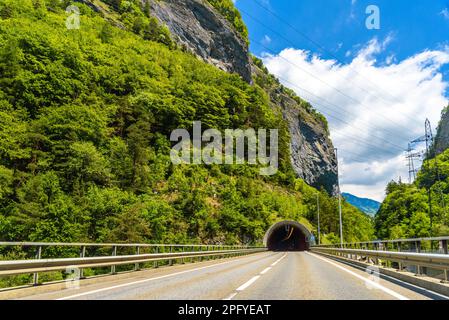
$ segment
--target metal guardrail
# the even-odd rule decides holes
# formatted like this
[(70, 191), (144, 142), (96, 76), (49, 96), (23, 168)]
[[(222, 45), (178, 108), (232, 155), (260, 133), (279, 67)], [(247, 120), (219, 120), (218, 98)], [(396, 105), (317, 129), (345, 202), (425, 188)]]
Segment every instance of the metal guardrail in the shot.
[[(93, 243), (58, 243), (36, 242), (0, 242), (0, 247), (10, 247), (35, 248), (36, 253), (34, 259), (16, 260), (0, 260), (0, 276), (7, 276), (30, 273), (34, 274), (33, 284), (38, 285), (38, 273), (43, 272), (65, 270), (68, 268), (76, 268), (81, 270), (81, 276), (84, 268), (111, 267), (111, 274), (116, 272), (115, 267), (121, 265), (130, 265), (134, 264), (134, 270), (140, 270), (140, 263), (154, 262), (153, 267), (158, 267), (158, 261), (168, 261), (171, 266), (175, 260), (183, 260), (189, 258), (215, 257), (219, 256), (221, 257), (248, 254), (266, 251), (265, 247), (232, 246), (212, 245), (185, 245), (163, 244), (149, 244)], [(50, 247), (70, 247), (79, 248), (80, 252), (80, 257), (54, 258), (42, 258), (43, 249)], [(103, 248), (112, 248), (111, 255), (107, 256), (96, 256), (86, 257), (86, 248), (90, 247)], [(135, 254), (118, 255), (118, 248), (135, 248)], [(143, 248), (151, 249), (152, 253), (140, 253)]]
[(443, 237), (433, 237), (404, 239), (382, 240), (326, 245), (320, 245), (312, 247), (313, 251), (342, 256), (350, 259), (365, 260), (374, 259), (374, 264), (381, 264), (386, 262), (387, 266), (393, 262), (397, 264), (397, 269), (402, 270), (407, 267), (414, 267), (414, 271), (418, 275), (423, 274), (424, 268), (439, 270), (444, 272), (444, 281), (448, 281), (449, 260), (448, 249), (449, 236)]
[(315, 246), (315, 247), (336, 248), (351, 248), (355, 249), (360, 248), (369, 249), (371, 248), (375, 250), (383, 249), (388, 248), (396, 249), (401, 252), (407, 246), (411, 249), (420, 252), (421, 248), (424, 243), (428, 243), (431, 250), (434, 248), (434, 244), (438, 243), (438, 248), (442, 253), (447, 254), (448, 252), (448, 246), (449, 236), (444, 237), (434, 237), (420, 238), (404, 239), (382, 240), (369, 241), (363, 242), (345, 243), (342, 245), (338, 244), (322, 245)]
[(374, 250), (355, 249), (337, 248), (331, 248), (319, 246), (315, 246), (310, 249), (315, 252), (328, 254), (336, 256), (340, 256), (349, 259), (360, 261), (365, 261), (371, 263), (370, 258), (374, 260), (373, 263), (379, 265), (383, 265), (384, 262), (396, 262), (398, 271), (402, 270), (407, 266), (415, 266), (417, 276), (422, 275), (422, 268), (425, 267), (437, 270), (442, 270), (444, 273), (444, 277), (443, 282), (448, 282), (449, 258), (449, 254), (442, 254), (422, 253)]

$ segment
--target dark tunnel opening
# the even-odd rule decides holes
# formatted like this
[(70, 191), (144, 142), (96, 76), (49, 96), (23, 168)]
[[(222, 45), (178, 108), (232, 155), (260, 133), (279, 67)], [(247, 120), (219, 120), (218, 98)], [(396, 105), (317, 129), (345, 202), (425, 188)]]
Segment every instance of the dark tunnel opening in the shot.
[(308, 250), (308, 243), (306, 240), (306, 236), (301, 229), (296, 226), (292, 224), (282, 224), (284, 225), (277, 226), (269, 235), (267, 239), (267, 246), (269, 250), (274, 251), (303, 251)]

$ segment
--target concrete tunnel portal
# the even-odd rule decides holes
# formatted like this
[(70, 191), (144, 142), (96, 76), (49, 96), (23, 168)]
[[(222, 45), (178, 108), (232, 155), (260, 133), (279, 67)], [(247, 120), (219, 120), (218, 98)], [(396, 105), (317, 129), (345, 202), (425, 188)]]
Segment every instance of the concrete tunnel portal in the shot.
[(312, 233), (303, 225), (295, 221), (282, 221), (272, 225), (266, 233), (264, 239), (264, 244), (269, 250), (274, 251), (304, 251), (308, 250), (311, 244), (312, 238)]

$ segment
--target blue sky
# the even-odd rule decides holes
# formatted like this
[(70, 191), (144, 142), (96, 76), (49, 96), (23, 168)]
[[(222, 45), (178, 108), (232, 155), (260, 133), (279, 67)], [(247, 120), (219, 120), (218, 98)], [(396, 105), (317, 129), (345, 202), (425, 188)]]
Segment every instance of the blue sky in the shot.
[[(297, 47), (318, 53), (324, 58), (333, 58), (337, 56), (341, 62), (350, 62), (352, 55), (346, 56), (346, 52), (352, 52), (375, 36), (382, 39), (390, 35), (394, 38), (387, 51), (383, 52), (380, 56), (381, 61), (394, 53), (397, 59), (401, 60), (426, 49), (438, 49), (445, 45), (449, 45), (449, 0), (416, 0), (412, 1), (400, 0), (367, 1), (357, 0), (301, 0), (297, 1), (285, 0), (239, 0), (235, 3), (241, 11), (245, 22), (250, 30), (251, 46), (251, 51), (257, 55), (266, 51), (265, 47), (269, 47), (273, 51), (278, 52), (294, 43)], [(366, 30), (365, 21), (368, 16), (365, 12), (366, 6), (375, 4), (380, 8), (381, 30)], [(291, 28), (287, 23), (307, 35), (308, 39)], [(279, 17), (274, 16), (261, 7), (262, 4)], [(264, 40), (267, 35), (271, 40), (268, 46)], [(449, 68), (445, 68), (446, 76), (449, 76)], [(322, 50), (316, 43), (327, 50)], [(314, 43), (308, 40), (313, 39)]]
[[(249, 29), (252, 52), (263, 59), (269, 70), (279, 77), (281, 81), (311, 103), (329, 119), (333, 142), (339, 149), (339, 158), (341, 169), (342, 190), (361, 196), (382, 200), (386, 183), (399, 177), (406, 182), (408, 175), (404, 154), (408, 142), (423, 134), (424, 120), (429, 117), (434, 128), (438, 125), (441, 111), (448, 103), (449, 89), (449, 0), (416, 1), (394, 0), (296, 0), (237, 0), (236, 5), (240, 10)], [(368, 30), (365, 23), (369, 15), (365, 11), (369, 5), (376, 5), (380, 11), (380, 30)]]

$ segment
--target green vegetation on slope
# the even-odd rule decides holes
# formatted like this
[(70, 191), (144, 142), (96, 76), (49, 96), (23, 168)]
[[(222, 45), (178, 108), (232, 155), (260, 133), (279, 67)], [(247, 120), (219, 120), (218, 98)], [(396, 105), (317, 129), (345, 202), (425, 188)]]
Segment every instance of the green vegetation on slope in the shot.
[[(426, 160), (423, 165), (422, 169), (419, 173), (416, 181), (412, 184), (392, 182), (386, 188), (387, 196), (381, 206), (375, 220), (376, 230), (378, 237), (384, 239), (408, 238), (449, 235), (449, 214), (447, 205), (449, 200), (449, 148), (435, 158)], [(431, 221), (429, 211), (429, 200), (428, 193), (429, 187), (431, 192), (432, 218), (433, 221), (431, 230)], [(440, 180), (438, 183), (436, 167), (436, 160), (438, 163), (438, 173)]]
[[(176, 47), (176, 43), (171, 39), (170, 32), (166, 26), (160, 24), (156, 18), (152, 16), (149, 3), (138, 0), (102, 0), (102, 2), (98, 0), (90, 2), (103, 9), (103, 15), (115, 23), (140, 36), (146, 40), (150, 40), (162, 43), (171, 48)], [(110, 32), (109, 24), (106, 24), (102, 34), (103, 37), (107, 40)]]
[(248, 30), (242, 19), (240, 12), (236, 9), (234, 4), (232, 0), (207, 0), (218, 12), (226, 18), (246, 42), (249, 45), (249, 40), (248, 36), (249, 36)]
[[(0, 240), (63, 241), (209, 243), (257, 243), (271, 224), (281, 219), (316, 221), (315, 196), (317, 192), (295, 177), (290, 165), (288, 130), (279, 112), (270, 108), (267, 95), (259, 86), (251, 86), (235, 75), (228, 74), (204, 63), (156, 37), (147, 40), (131, 32), (112, 27), (99, 15), (81, 4), (81, 30), (66, 30), (64, 6), (53, 0), (5, 0), (0, 5)], [(204, 128), (280, 128), (280, 169), (277, 175), (263, 179), (255, 166), (172, 166), (169, 156), (169, 134), (175, 128), (191, 128), (193, 120), (201, 120)], [(370, 220), (351, 206), (345, 205), (345, 240), (364, 240), (373, 236)], [(338, 229), (336, 201), (322, 191), (322, 229), (333, 242)], [(153, 32), (164, 34), (158, 26)]]
[[(270, 92), (270, 91), (279, 92), (291, 98), (297, 103), (301, 110), (304, 110), (307, 114), (303, 112), (301, 114), (302, 117), (307, 118), (311, 117), (321, 123), (327, 133), (329, 134), (329, 127), (328, 122), (324, 115), (319, 112), (308, 102), (302, 99), (291, 89), (284, 86), (274, 75), (270, 74), (267, 68), (263, 63), (261, 59), (251, 54), (253, 64), (259, 69), (254, 77), (255, 83), (264, 89), (265, 91)], [(275, 102), (280, 103), (280, 100)]]

